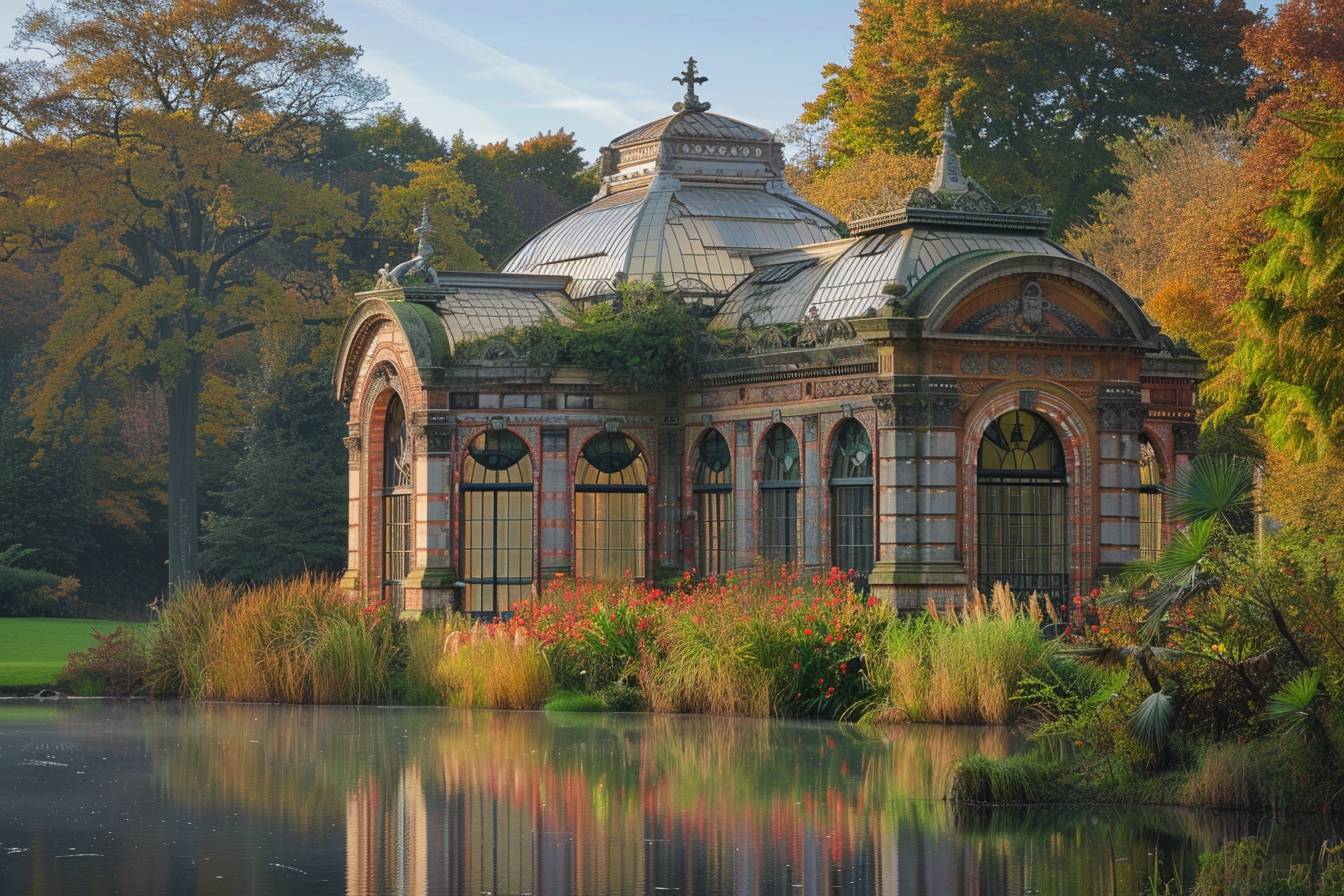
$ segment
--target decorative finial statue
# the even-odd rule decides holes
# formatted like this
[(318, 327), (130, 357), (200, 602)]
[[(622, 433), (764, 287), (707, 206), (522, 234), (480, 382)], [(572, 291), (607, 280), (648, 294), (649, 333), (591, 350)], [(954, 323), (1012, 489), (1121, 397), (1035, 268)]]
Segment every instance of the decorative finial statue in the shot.
[(704, 76), (698, 76), (695, 57), (690, 57), (685, 62), (686, 68), (681, 75), (671, 79), (686, 86), (686, 91), (683, 101), (676, 103), (673, 107), (674, 112), (686, 111), (691, 112), (700, 112), (707, 111), (710, 107), (710, 103), (701, 101), (696, 93), (696, 86), (705, 82), (709, 79)]
[(433, 248), (429, 240), (429, 235), (434, 232), (428, 213), (427, 203), (423, 203), (421, 221), (414, 231), (418, 238), (416, 256), (409, 260), (399, 264), (389, 271), (385, 266), (380, 269), (375, 289), (397, 288), (403, 285), (403, 277), (416, 272), (423, 272), (430, 285), (438, 282), (437, 274), (428, 262), (433, 253)]
[(427, 262), (434, 252), (428, 236), (433, 233), (434, 229), (429, 219), (427, 201), (422, 206), (422, 216), (420, 224), (414, 230), (418, 237), (417, 254), (421, 260)]
[(961, 169), (957, 152), (959, 148), (958, 140), (953, 125), (950, 105), (945, 105), (943, 128), (941, 136), (942, 149), (933, 177), (928, 186), (929, 191), (936, 195), (942, 193), (965, 193), (968, 189), (968, 183)]

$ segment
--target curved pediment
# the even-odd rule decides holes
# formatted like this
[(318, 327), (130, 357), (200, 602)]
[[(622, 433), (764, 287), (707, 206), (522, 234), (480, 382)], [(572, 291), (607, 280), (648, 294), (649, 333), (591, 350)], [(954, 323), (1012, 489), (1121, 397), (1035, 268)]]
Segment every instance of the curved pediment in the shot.
[(917, 299), (920, 316), (926, 317), (925, 331), (959, 335), (1030, 337), (1052, 339), (1150, 342), (1158, 332), (1132, 297), (1101, 272), (1075, 258), (995, 253), (959, 261), (944, 272), (933, 271)]

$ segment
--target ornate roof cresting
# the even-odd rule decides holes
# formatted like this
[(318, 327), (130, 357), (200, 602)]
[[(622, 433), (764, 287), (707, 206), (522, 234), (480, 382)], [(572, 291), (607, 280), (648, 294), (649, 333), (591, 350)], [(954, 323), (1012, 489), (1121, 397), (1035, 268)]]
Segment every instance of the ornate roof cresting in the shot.
[(954, 129), (950, 105), (945, 105), (943, 127), (941, 135), (941, 153), (936, 165), (933, 176), (927, 188), (933, 194), (951, 194), (968, 192), (969, 184), (962, 171), (957, 153), (959, 148), (957, 135)]
[(686, 92), (682, 101), (673, 105), (673, 112), (703, 112), (710, 109), (710, 103), (700, 100), (696, 93), (696, 86), (704, 83), (709, 79), (705, 76), (697, 76), (696, 59), (692, 56), (685, 61), (686, 68), (680, 75), (673, 77), (672, 81), (685, 85)]
[(435, 231), (430, 221), (427, 204), (422, 204), (422, 215), (420, 224), (414, 229), (417, 238), (417, 254), (412, 258), (399, 264), (390, 270), (385, 265), (380, 269), (375, 289), (395, 288), (403, 285), (402, 279), (408, 275), (417, 272), (424, 272), (429, 284), (438, 284), (438, 274), (428, 263), (433, 254), (433, 249), (428, 236)]

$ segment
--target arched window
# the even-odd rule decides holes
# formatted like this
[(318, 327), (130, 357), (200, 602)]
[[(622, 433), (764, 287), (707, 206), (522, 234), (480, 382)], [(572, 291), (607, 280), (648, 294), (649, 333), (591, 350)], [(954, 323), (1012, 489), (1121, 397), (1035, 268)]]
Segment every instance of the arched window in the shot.
[(590, 440), (584, 447), (578, 462), (575, 480), (575, 529), (576, 575), (582, 578), (615, 578), (627, 575), (640, 578), (646, 574), (647, 464), (639, 448), (633, 440), (621, 433), (603, 433)]
[(409, 437), (403, 404), (399, 396), (392, 394), (385, 413), (383, 432), (383, 463), (381, 496), (382, 510), (383, 571), (382, 594), (397, 610), (403, 606), (402, 595), (403, 583), (411, 570), (413, 543), (412, 491), (412, 466)]
[(698, 568), (702, 575), (721, 575), (733, 567), (733, 516), (731, 456), (727, 442), (717, 430), (709, 430), (699, 441), (693, 487), (697, 525)]
[(526, 446), (519, 437), (509, 431), (488, 431), (477, 436), (468, 447), (463, 470), (463, 533), (465, 608), (470, 613), (491, 615), (509, 612), (515, 603), (532, 595), (534, 541), (533, 466)]
[(842, 570), (852, 570), (864, 578), (871, 571), (874, 559), (873, 544), (873, 468), (871, 443), (864, 427), (856, 421), (848, 420), (838, 429), (832, 439), (830, 454), (830, 520), (832, 564)]
[(992, 421), (981, 442), (978, 457), (977, 493), (979, 548), (979, 588), (987, 594), (997, 580), (1008, 583), (1021, 598), (1035, 591), (1058, 599), (1068, 599), (1068, 550), (1066, 526), (1066, 475), (1062, 445), (1048, 422), (1028, 410), (1013, 410)]
[(1162, 548), (1162, 528), (1164, 517), (1164, 506), (1160, 472), (1155, 449), (1146, 437), (1140, 440), (1139, 539), (1139, 560), (1156, 560)]
[(801, 485), (800, 456), (798, 444), (790, 428), (778, 423), (767, 432), (764, 443), (764, 458), (760, 487), (760, 554), (766, 560), (791, 564), (796, 562), (798, 549), (798, 497)]

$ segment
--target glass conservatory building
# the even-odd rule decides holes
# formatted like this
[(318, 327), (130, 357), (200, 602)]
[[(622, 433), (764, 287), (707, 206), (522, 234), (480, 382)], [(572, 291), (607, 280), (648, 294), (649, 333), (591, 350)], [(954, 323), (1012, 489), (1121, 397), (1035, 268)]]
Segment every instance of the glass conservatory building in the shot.
[[(914, 190), (902, 208), (844, 225), (795, 195), (785, 183), (781, 148), (768, 131), (713, 113), (694, 93), (694, 75), (673, 114), (616, 138), (601, 153), (602, 184), (594, 199), (531, 237), (496, 274), (435, 272), (427, 221), (416, 257), (381, 275), (346, 325), (335, 379), (338, 396), (349, 407), (349, 561), (344, 583), (353, 596), (391, 599), (405, 613), (448, 606), (481, 614), (504, 613), (558, 572), (584, 577), (649, 577), (675, 570), (717, 575), (762, 561), (802, 568), (852, 570), (873, 593), (902, 607), (959, 598), (999, 581), (1059, 598), (1088, 589), (1112, 567), (1156, 551), (1168, 529), (1158, 485), (1193, 454), (1201, 360), (1159, 333), (1137, 302), (1105, 274), (1046, 237), (1050, 214), (1033, 197), (1002, 205), (961, 172), (950, 120), (928, 186)], [(604, 371), (542, 366), (490, 337), (603, 300), (624, 280), (657, 281), (693, 305), (724, 338), (706, 344), (682, 382), (639, 394), (611, 386)], [(468, 360), (454, 353), (466, 341), (486, 345)]]

